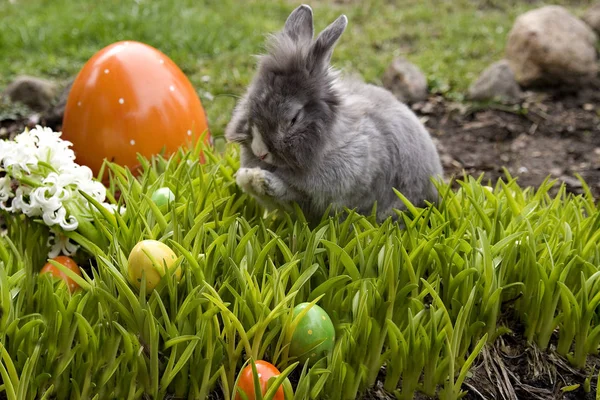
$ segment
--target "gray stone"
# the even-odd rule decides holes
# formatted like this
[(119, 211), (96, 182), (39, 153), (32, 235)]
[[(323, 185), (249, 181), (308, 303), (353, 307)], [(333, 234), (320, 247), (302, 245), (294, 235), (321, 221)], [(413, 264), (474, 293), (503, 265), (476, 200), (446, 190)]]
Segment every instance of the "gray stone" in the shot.
[(596, 33), (600, 34), (600, 2), (593, 5), (587, 9), (582, 18), (582, 20), (590, 26)]
[(597, 37), (591, 28), (564, 8), (560, 6), (545, 6), (525, 13), (517, 18), (508, 36), (505, 58), (508, 60), (518, 83), (525, 87), (544, 85), (579, 85), (587, 83), (598, 74), (597, 56), (595, 46)]
[(473, 83), (469, 89), (468, 96), (470, 100), (483, 101), (493, 100), (511, 103), (517, 102), (522, 98), (523, 94), (518, 84), (507, 60), (501, 60), (491, 65), (483, 71), (477, 80)]
[(7, 86), (3, 94), (15, 103), (21, 103), (27, 106), (32, 110), (38, 112), (48, 109), (51, 105), (58, 93), (58, 85), (53, 82), (47, 80), (29, 76), (20, 76)]
[(62, 124), (62, 122), (68, 97), (75, 78), (71, 78), (64, 86), (60, 95), (57, 100), (55, 104), (51, 107), (44, 113), (43, 118), (46, 124), (53, 127), (57, 127)]
[(382, 82), (385, 88), (392, 92), (400, 101), (410, 104), (428, 99), (428, 92), (427, 79), (419, 68), (405, 59), (400, 57), (393, 60), (393, 61), (383, 75)]

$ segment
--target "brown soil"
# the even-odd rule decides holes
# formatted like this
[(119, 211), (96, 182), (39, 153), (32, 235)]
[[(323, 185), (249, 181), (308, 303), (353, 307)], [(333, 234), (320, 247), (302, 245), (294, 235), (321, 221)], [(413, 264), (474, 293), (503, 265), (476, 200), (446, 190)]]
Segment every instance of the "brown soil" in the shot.
[(476, 177), (483, 173), (485, 182), (490, 180), (493, 185), (499, 177), (505, 178), (504, 166), (522, 187), (537, 186), (548, 177), (565, 183), (569, 192), (582, 193), (582, 185), (576, 177), (578, 173), (586, 182), (596, 199), (600, 198), (600, 82), (597, 82), (579, 93), (548, 92), (544, 93), (530, 93), (522, 104), (514, 106), (491, 105), (484, 107), (447, 102), (442, 97), (432, 97), (426, 102), (413, 105), (414, 109), (423, 120), (437, 141), (447, 177), (462, 177), (463, 172)]
[[(464, 400), (482, 400), (486, 399), (513, 400), (596, 400), (596, 391), (600, 358), (596, 355), (588, 355), (585, 369), (578, 369), (569, 364), (565, 358), (556, 352), (557, 334), (553, 335), (548, 349), (544, 351), (525, 341), (523, 325), (513, 323), (509, 312), (504, 323), (512, 328), (512, 332), (499, 337), (493, 345), (486, 346), (470, 370), (470, 376), (465, 382), (463, 389), (470, 391)], [(586, 392), (586, 378), (589, 385)]]
[[(471, 369), (471, 376), (466, 380), (463, 389), (469, 391), (464, 400), (484, 400), (488, 399), (511, 400), (592, 400), (596, 398), (596, 377), (594, 372), (600, 364), (600, 359), (595, 356), (589, 356), (586, 371), (576, 370), (561, 356), (557, 354), (553, 346), (546, 351), (542, 351), (538, 348), (525, 342), (520, 333), (501, 336), (492, 346), (486, 346)], [(584, 388), (586, 378), (590, 378), (588, 393)], [(572, 390), (563, 392), (562, 388), (572, 388)]]
[[(516, 324), (513, 328), (512, 333), (501, 336), (492, 344), (484, 347), (470, 370), (461, 390), (466, 391), (465, 400), (596, 400), (597, 373), (600, 362), (600, 356), (589, 355), (585, 370), (575, 369), (561, 356), (555, 351), (556, 336), (547, 351), (543, 351), (525, 341), (522, 326)], [(383, 368), (376, 386), (362, 396), (360, 400), (392, 400), (396, 397), (383, 389), (384, 370)], [(417, 393), (414, 400), (434, 400), (427, 396)], [(589, 387), (587, 393), (585, 389), (585, 380), (589, 378)], [(564, 387), (571, 390), (563, 392)]]

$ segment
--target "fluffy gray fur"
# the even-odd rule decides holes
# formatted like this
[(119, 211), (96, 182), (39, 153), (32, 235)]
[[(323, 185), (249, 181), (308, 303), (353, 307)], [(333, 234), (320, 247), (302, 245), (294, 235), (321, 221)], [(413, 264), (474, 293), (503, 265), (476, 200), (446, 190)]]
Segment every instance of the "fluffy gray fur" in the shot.
[(394, 210), (406, 208), (392, 189), (397, 189), (415, 205), (424, 205), (425, 201), (435, 202), (438, 194), (431, 178), (441, 178), (443, 173), (438, 154), (429, 134), (413, 112), (383, 88), (354, 80), (342, 79), (329, 65), (334, 46), (347, 26), (347, 18), (343, 14), (313, 40), (313, 15), (310, 6), (302, 5), (290, 14), (283, 30), (269, 38), (267, 54), (260, 57), (257, 72), (247, 91), (237, 104), (226, 130), (227, 141), (240, 143), (241, 166), (236, 175), (237, 184), (268, 208), (290, 209), (293, 202), (298, 204), (308, 219), (319, 220), (329, 207), (335, 212), (348, 208), (367, 215), (377, 203), (377, 218), (381, 220), (395, 215)]

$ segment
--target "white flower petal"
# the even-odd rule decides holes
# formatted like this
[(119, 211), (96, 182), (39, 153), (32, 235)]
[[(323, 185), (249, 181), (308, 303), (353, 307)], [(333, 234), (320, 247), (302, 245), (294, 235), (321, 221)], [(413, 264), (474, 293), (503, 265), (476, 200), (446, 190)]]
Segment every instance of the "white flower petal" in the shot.
[(10, 198), (11, 198), (13, 194), (12, 191), (12, 181), (10, 177), (4, 177), (0, 178), (0, 202), (5, 202)]
[(71, 231), (76, 230), (78, 226), (78, 222), (76, 218), (74, 216), (70, 216), (66, 219), (63, 219), (60, 224), (61, 228), (65, 230), (66, 231)]
[(57, 224), (63, 229), (67, 231), (71, 231), (76, 229), (78, 225), (77, 219), (73, 216), (66, 217), (66, 211), (64, 207), (61, 207), (56, 210), (45, 212), (43, 216), (44, 223), (49, 226)]
[(16, 190), (12, 205), (15, 210), (19, 210), (26, 215), (31, 217), (35, 216), (39, 216), (43, 214), (40, 207), (36, 204), (35, 199), (30, 196), (31, 192), (31, 188), (20, 186)]
[(8, 212), (13, 213), (17, 211), (14, 207), (14, 204), (11, 204), (11, 206), (7, 206), (6, 202), (0, 202), (0, 209), (1, 209)]
[(72, 243), (69, 238), (64, 235), (59, 231), (55, 229), (51, 229), (51, 233), (46, 244), (52, 247), (48, 254), (48, 258), (53, 258), (61, 254), (68, 256), (71, 256), (75, 254), (79, 248), (79, 245)]
[(40, 208), (41, 208), (42, 213), (52, 212), (56, 210), (62, 206), (62, 202), (59, 197), (53, 194), (53, 189), (45, 187), (41, 187), (34, 190), (31, 194), (32, 204)]
[(45, 224), (49, 226), (52, 226), (56, 224), (60, 224), (61, 221), (65, 219), (66, 214), (66, 210), (61, 205), (61, 207), (55, 210), (51, 210), (43, 213), (43, 219)]
[(118, 211), (120, 215), (123, 215), (126, 211), (126, 207), (124, 206), (120, 206), (120, 207), (115, 204), (107, 203), (103, 202), (102, 205), (103, 206), (107, 209), (113, 213), (117, 212)]
[(48, 253), (48, 258), (54, 258), (58, 256), (61, 252), (61, 246), (54, 233), (51, 233), (48, 239), (47, 244), (49, 246), (51, 246), (51, 250)]
[(80, 246), (76, 244), (71, 242), (69, 238), (65, 237), (66, 241), (65, 239), (64, 253), (67, 255), (73, 255), (76, 253)]

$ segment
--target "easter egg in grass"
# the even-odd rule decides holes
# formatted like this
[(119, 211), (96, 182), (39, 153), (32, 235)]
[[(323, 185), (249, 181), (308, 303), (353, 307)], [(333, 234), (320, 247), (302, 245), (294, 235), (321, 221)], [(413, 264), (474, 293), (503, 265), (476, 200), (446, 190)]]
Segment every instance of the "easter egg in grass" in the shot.
[(204, 133), (205, 142), (209, 142), (208, 124), (204, 109), (194, 87), (178, 66), (162, 52), (146, 44), (134, 41), (120, 41), (101, 49), (86, 62), (74, 80), (67, 99), (62, 128), (62, 138), (72, 143), (78, 164), (86, 165), (97, 175), (105, 159), (136, 171), (139, 166), (138, 153), (147, 158), (157, 154), (168, 156), (184, 146), (193, 147)]
[[(165, 273), (172, 270), (173, 266), (177, 262), (177, 257), (171, 248), (162, 242), (155, 240), (143, 240), (136, 244), (130, 253), (128, 259), (128, 276), (132, 284), (139, 289), (141, 286), (143, 273), (145, 274), (146, 284), (147, 291), (153, 290), (160, 282)], [(180, 280), (181, 274), (181, 269), (179, 266), (175, 272), (175, 278)]]
[[(290, 344), (289, 355), (298, 359), (303, 364), (309, 357), (313, 363), (328, 353), (333, 349), (335, 341), (335, 329), (329, 316), (325, 310), (318, 305), (314, 304), (300, 320), (295, 329)], [(311, 303), (301, 303), (296, 306), (293, 311), (294, 319), (303, 310), (308, 307)]]
[[(40, 272), (40, 274), (48, 273), (52, 275), (65, 281), (71, 293), (75, 292), (79, 287), (79, 285), (65, 273), (59, 269), (54, 265), (48, 261), (43, 267)], [(82, 276), (81, 272), (79, 267), (74, 260), (67, 256), (58, 256), (51, 259), (59, 263), (75, 273), (80, 276)]]
[(175, 196), (171, 190), (167, 187), (161, 187), (152, 194), (151, 199), (159, 208), (165, 206), (170, 203), (175, 199)]
[[(255, 364), (260, 385), (262, 396), (266, 393), (269, 379), (274, 378), (280, 375), (280, 371), (272, 364), (266, 361), (258, 360)], [(242, 390), (249, 400), (255, 400), (254, 380), (252, 366), (250, 363), (241, 371), (237, 386), (238, 390)], [(283, 386), (279, 386), (274, 397), (275, 400), (284, 400), (284, 393)], [(242, 396), (236, 393), (236, 400), (242, 400)]]

